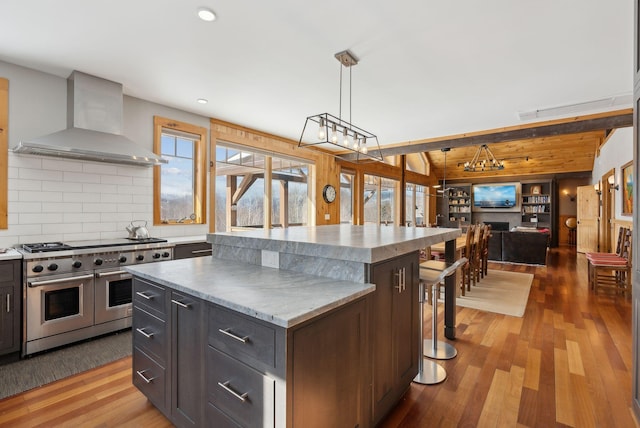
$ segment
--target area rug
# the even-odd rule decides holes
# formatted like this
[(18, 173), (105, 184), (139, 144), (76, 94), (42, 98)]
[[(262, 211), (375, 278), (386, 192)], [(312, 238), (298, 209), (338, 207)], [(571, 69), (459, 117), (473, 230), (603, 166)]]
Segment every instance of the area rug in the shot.
[(13, 363), (0, 366), (0, 399), (8, 397), (49, 383), (114, 361), (132, 354), (132, 339), (130, 329), (121, 332), (63, 347), (51, 351), (40, 353)]
[(456, 299), (456, 305), (470, 308), (496, 313), (519, 317), (523, 316), (525, 311), (530, 289), (533, 279), (533, 275), (529, 274), (505, 271), (489, 270), (487, 275), (479, 281), (476, 285), (471, 287), (471, 291), (467, 291), (465, 296), (461, 296)]

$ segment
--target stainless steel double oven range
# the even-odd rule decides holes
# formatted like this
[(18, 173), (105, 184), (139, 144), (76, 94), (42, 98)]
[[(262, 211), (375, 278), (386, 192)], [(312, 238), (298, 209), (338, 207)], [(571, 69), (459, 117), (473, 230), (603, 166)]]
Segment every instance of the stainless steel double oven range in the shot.
[(81, 340), (130, 327), (132, 310), (132, 275), (121, 268), (130, 265), (173, 259), (173, 245), (162, 239), (150, 238), (136, 241), (125, 239), (97, 241), (82, 241), (66, 243), (56, 242), (25, 244), (18, 248), (23, 255), (23, 337), (22, 356)]

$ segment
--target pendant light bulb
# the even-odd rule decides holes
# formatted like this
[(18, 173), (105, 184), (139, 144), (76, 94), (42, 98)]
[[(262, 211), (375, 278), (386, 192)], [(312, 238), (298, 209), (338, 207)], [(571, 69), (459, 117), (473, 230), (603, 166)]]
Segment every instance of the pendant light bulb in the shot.
[(321, 117), (319, 122), (318, 137), (319, 140), (325, 140), (326, 136), (325, 126), (325, 122), (324, 118)]
[(355, 135), (354, 133), (353, 144), (353, 149), (356, 151), (358, 151), (359, 147), (359, 140), (357, 132)]
[(337, 132), (336, 125), (334, 122), (332, 125), (332, 130), (331, 139), (332, 143), (336, 144), (338, 141), (338, 137)]
[(348, 137), (347, 129), (345, 128), (343, 131), (343, 145), (347, 147), (350, 145)]
[(366, 154), (368, 153), (368, 150), (366, 144), (366, 139), (361, 139), (360, 149), (361, 153)]

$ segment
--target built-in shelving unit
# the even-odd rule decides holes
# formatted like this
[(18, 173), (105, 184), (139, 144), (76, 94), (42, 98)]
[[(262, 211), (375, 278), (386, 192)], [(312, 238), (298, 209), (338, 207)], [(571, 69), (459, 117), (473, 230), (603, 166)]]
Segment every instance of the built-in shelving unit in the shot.
[(448, 214), (447, 218), (450, 223), (456, 223), (462, 226), (471, 224), (472, 218), (471, 195), (471, 184), (463, 184), (453, 187), (449, 187), (447, 191), (446, 206), (448, 210)]
[(547, 228), (552, 231), (552, 216), (553, 212), (552, 197), (552, 187), (550, 181), (542, 181), (540, 182), (534, 182), (530, 183), (526, 182), (522, 182), (522, 225), (543, 228)]

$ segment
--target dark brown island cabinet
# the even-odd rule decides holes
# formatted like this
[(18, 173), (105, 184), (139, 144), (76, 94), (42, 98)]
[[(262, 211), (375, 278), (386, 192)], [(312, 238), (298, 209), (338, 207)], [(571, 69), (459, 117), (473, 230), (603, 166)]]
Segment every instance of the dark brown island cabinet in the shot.
[(368, 321), (370, 314), (370, 302), (368, 297), (361, 298), (342, 307), (290, 329), (283, 328), (216, 305), (152, 282), (136, 278), (134, 282), (133, 349), (133, 382), (164, 415), (179, 427), (323, 427), (332, 426), (365, 427), (371, 425), (368, 415), (368, 394), (370, 377)]
[(9, 355), (18, 352), (20, 348), (21, 304), (21, 260), (0, 260), (0, 359), (4, 360)]

